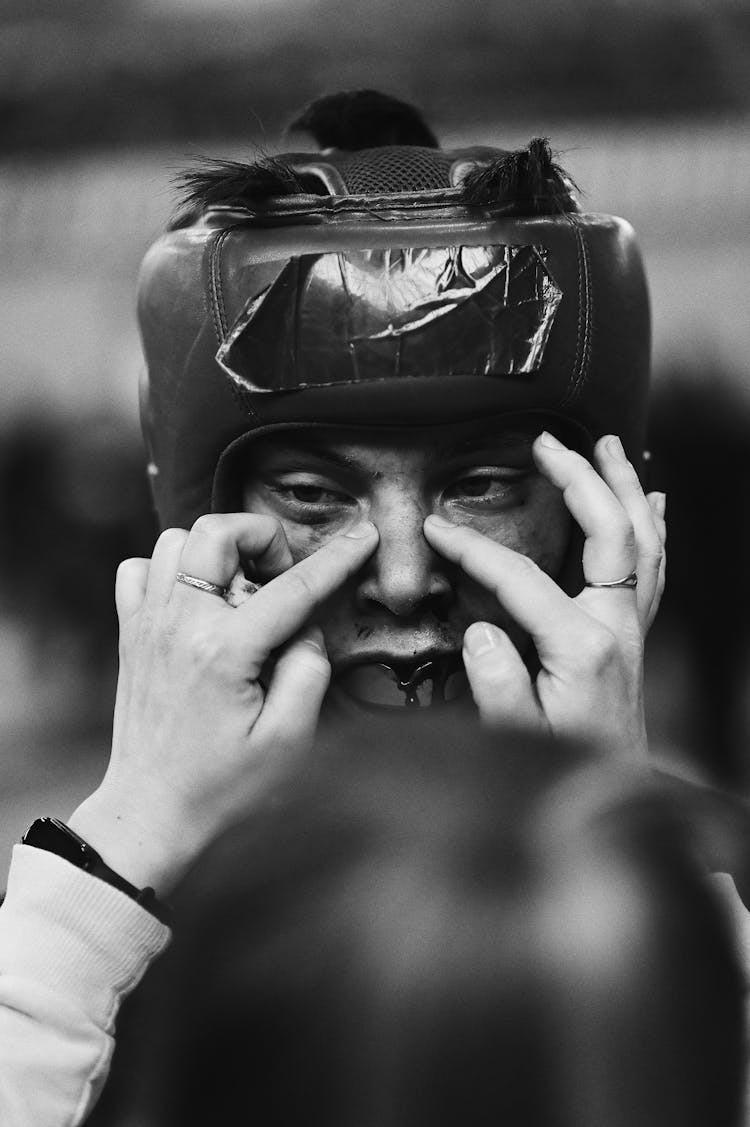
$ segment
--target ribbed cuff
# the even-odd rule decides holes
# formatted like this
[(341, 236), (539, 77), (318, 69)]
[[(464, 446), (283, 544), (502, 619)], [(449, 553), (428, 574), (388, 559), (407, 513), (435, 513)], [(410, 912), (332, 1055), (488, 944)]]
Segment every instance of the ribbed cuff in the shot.
[(133, 990), (151, 963), (166, 947), (172, 934), (169, 929), (125, 894), (49, 852), (28, 846), (14, 846), (5, 902), (0, 910), (0, 973), (23, 976), (77, 999), (95, 1022), (105, 1028), (110, 1024), (122, 995)]

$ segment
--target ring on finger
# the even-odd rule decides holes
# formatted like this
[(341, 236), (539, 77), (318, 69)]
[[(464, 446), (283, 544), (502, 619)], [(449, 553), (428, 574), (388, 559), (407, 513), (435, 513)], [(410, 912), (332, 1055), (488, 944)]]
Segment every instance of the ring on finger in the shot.
[(176, 575), (176, 581), (183, 584), (196, 589), (219, 597), (225, 599), (229, 588), (180, 571)]
[(636, 571), (619, 580), (597, 582), (591, 581), (585, 581), (585, 587), (589, 588), (608, 589), (615, 589), (619, 588), (634, 589), (637, 587), (638, 579)]

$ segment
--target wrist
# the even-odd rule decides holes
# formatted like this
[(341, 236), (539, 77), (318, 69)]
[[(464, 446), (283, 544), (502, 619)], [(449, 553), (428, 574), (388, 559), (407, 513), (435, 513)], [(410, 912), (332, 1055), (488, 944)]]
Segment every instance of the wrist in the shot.
[(103, 785), (78, 807), (67, 821), (68, 826), (98, 852), (107, 865), (136, 887), (153, 887), (158, 897), (167, 894), (181, 876), (198, 851), (198, 846), (191, 846), (188, 828), (182, 827), (184, 833), (170, 832), (167, 820), (144, 808), (134, 809), (131, 803), (115, 794), (110, 794)]
[(137, 887), (108, 865), (98, 851), (67, 824), (54, 817), (45, 816), (35, 820), (24, 835), (21, 844), (35, 851), (51, 853), (75, 868), (91, 875), (95, 880), (115, 889), (147, 911), (163, 924), (169, 924), (169, 913), (164, 903), (158, 899), (152, 887)]

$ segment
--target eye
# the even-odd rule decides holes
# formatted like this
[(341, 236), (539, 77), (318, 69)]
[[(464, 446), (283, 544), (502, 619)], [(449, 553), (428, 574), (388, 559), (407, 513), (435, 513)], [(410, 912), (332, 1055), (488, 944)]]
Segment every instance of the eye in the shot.
[(443, 498), (445, 502), (450, 503), (488, 507), (502, 507), (518, 503), (521, 497), (521, 488), (528, 475), (526, 470), (507, 467), (489, 467), (466, 475), (453, 481), (444, 491)]
[(286, 487), (287, 491), (298, 501), (304, 503), (317, 504), (327, 499), (331, 499), (342, 495), (337, 495), (334, 491), (325, 489), (321, 486), (300, 484)]
[(276, 497), (282, 513), (301, 523), (318, 523), (335, 519), (349, 511), (351, 506), (356, 506), (357, 502), (352, 496), (326, 480), (311, 474), (289, 474), (267, 482), (267, 488)]
[(455, 483), (454, 488), (456, 492), (472, 497), (479, 497), (487, 495), (494, 483), (493, 478), (476, 475), (464, 478)]

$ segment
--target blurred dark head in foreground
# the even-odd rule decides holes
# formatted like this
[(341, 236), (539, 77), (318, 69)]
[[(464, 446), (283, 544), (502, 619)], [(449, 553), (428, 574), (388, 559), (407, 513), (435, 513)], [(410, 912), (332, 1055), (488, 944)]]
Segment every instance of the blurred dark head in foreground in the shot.
[(144, 1055), (149, 1112), (137, 1121), (166, 1127), (252, 1119), (271, 1127), (318, 1123), (331, 1127), (432, 1127), (508, 1123), (556, 1127), (727, 1126), (738, 1122), (743, 1054), (740, 974), (727, 924), (699, 867), (679, 811), (650, 783), (595, 760), (586, 751), (516, 735), (492, 738), (401, 722), (386, 742), (378, 731), (349, 733), (338, 750), (320, 754), (312, 766), (209, 850), (181, 890), (174, 947), (161, 968)]

